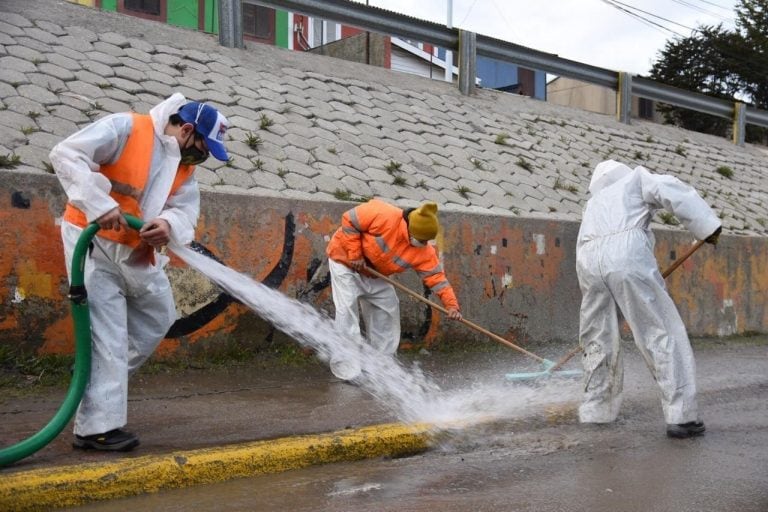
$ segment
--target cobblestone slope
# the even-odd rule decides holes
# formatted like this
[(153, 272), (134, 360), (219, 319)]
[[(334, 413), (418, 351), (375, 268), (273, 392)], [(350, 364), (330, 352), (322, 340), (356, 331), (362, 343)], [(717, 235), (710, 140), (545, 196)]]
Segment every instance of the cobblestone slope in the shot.
[[(726, 140), (639, 121), (624, 126), (611, 118), (504, 93), (482, 90), (472, 97), (463, 97), (451, 85), (362, 65), (260, 45), (241, 50), (222, 48), (213, 36), (58, 1), (6, 0), (0, 5), (0, 168), (24, 172), (50, 173), (47, 155), (52, 146), (81, 126), (108, 113), (132, 110), (143, 112), (174, 91), (216, 104), (230, 120), (228, 148), (233, 157), (226, 165), (212, 159), (196, 172), (204, 190), (312, 200), (356, 200), (375, 195), (407, 206), (428, 199), (437, 201), (442, 209), (486, 214), (578, 220), (586, 198), (591, 169), (601, 160), (612, 158), (673, 174), (696, 187), (719, 214), (728, 233), (764, 236), (768, 231), (768, 188), (765, 176), (768, 153), (758, 146), (737, 147)], [(676, 220), (660, 213), (656, 226), (674, 226)]]

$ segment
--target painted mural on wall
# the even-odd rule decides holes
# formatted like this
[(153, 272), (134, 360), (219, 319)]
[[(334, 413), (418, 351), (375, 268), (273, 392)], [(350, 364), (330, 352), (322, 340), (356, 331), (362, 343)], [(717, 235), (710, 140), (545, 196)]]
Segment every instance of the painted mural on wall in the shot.
[[(448, 278), (456, 290), (465, 317), (518, 344), (556, 339), (577, 342), (580, 294), (573, 266), (578, 223), (441, 212), (442, 231), (437, 242)], [(333, 311), (325, 252), (327, 241), (340, 222), (341, 214), (356, 203), (328, 203), (205, 193), (194, 248), (232, 268), (332, 315)], [(65, 198), (54, 176), (7, 172), (0, 183), (0, 237), (4, 249), (0, 253), (0, 342), (46, 353), (72, 353), (74, 340), (59, 228)], [(666, 280), (691, 334), (725, 335), (768, 330), (765, 291), (768, 287), (768, 253), (765, 239), (726, 236), (716, 248), (705, 245)], [(180, 317), (159, 349), (161, 355), (187, 354), (223, 342), (262, 348), (288, 339), (263, 320), (173, 257), (169, 270)], [(431, 346), (442, 343), (489, 342), (460, 324), (446, 321), (421, 302), (401, 294), (402, 346)], [(668, 266), (692, 239), (685, 232), (657, 232), (657, 255), (661, 268)], [(413, 271), (398, 275), (397, 281), (431, 299)]]

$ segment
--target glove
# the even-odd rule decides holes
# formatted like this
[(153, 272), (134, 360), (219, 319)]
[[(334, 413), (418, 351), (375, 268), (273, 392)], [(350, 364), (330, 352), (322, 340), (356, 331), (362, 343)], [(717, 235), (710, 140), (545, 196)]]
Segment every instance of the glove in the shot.
[(721, 234), (722, 228), (723, 227), (718, 227), (712, 234), (705, 239), (705, 242), (710, 244), (715, 245), (718, 243), (720, 234)]

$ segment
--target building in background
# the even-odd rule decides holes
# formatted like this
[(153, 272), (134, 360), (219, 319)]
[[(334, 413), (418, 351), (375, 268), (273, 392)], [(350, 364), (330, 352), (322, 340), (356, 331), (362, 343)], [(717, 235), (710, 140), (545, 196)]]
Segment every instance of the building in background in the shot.
[[(440, 80), (446, 80), (446, 50), (432, 45), (364, 31), (334, 22), (251, 4), (242, 4), (243, 34), (246, 41), (268, 44), (297, 51), (305, 51), (377, 66)], [(74, 3), (167, 23), (171, 25), (212, 33), (218, 33), (218, 0), (68, 0)], [(544, 72), (525, 69), (510, 63), (478, 56), (477, 63), (477, 83), (480, 87), (520, 94), (543, 100), (547, 99), (546, 76)], [(458, 70), (454, 62), (450, 70), (453, 81), (457, 80)]]
[[(548, 82), (546, 88), (547, 101), (558, 105), (569, 106), (593, 112), (616, 116), (617, 110), (617, 92), (611, 89), (565, 77), (558, 77)], [(664, 123), (663, 115), (656, 110), (654, 101), (644, 98), (632, 96), (631, 117), (659, 123)]]

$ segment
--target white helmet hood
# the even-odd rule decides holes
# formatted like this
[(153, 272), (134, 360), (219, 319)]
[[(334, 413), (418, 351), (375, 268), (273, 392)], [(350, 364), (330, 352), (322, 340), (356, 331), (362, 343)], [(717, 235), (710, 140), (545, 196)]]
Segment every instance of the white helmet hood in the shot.
[(631, 173), (632, 169), (626, 165), (614, 160), (607, 160), (597, 165), (593, 173), (589, 188), (590, 193), (594, 195), (603, 189), (618, 181)]

